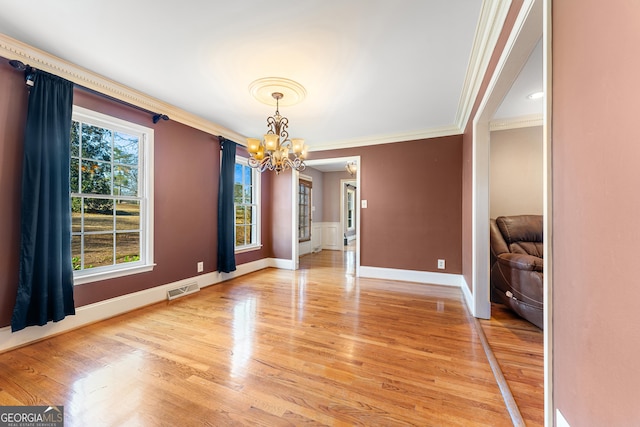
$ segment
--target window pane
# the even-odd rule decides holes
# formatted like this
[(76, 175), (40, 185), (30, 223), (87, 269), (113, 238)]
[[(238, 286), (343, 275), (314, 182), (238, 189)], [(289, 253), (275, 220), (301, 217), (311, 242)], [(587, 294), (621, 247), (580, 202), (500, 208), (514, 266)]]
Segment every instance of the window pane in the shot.
[(115, 132), (114, 137), (113, 157), (115, 162), (131, 165), (138, 165), (139, 148), (138, 137), (119, 132)]
[(79, 193), (79, 168), (80, 170), (79, 164), (79, 160), (76, 158), (71, 158), (70, 165), (70, 191), (73, 193)]
[[(97, 199), (86, 198), (85, 200), (84, 227), (84, 232), (97, 232), (112, 231), (114, 227), (113, 218), (113, 210), (106, 207), (107, 203), (113, 205), (113, 200)], [(98, 206), (105, 209), (95, 209)]]
[(140, 230), (140, 205), (138, 201), (123, 201), (121, 200), (116, 202), (116, 230)]
[(253, 229), (251, 225), (249, 225), (245, 227), (245, 244), (249, 244), (253, 241), (252, 234)]
[(242, 184), (242, 172), (243, 172), (241, 164), (236, 163), (235, 165), (234, 178), (234, 182), (237, 183)]
[(236, 182), (234, 185), (234, 202), (235, 204), (239, 204), (243, 202), (243, 189), (242, 185)]
[(114, 195), (138, 196), (138, 167), (119, 165), (114, 167)]
[(82, 192), (90, 194), (111, 194), (111, 164), (105, 162), (85, 161), (83, 160), (81, 169), (82, 171)]
[(244, 203), (250, 204), (253, 202), (252, 197), (252, 193), (253, 191), (252, 186), (249, 185), (244, 188)]
[(81, 270), (81, 236), (72, 236), (71, 241), (72, 264), (74, 270)]
[(72, 228), (72, 232), (82, 232), (81, 228), (82, 214), (81, 210), (82, 204), (82, 199), (78, 197), (71, 197), (71, 208)]
[(248, 166), (243, 166), (244, 177), (243, 180), (243, 184), (248, 185), (250, 185), (252, 182), (252, 171), (250, 167)]
[(249, 206), (245, 208), (245, 221), (244, 223), (248, 225), (252, 224), (253, 214), (253, 207), (251, 206)]
[(240, 246), (244, 245), (245, 240), (245, 236), (244, 227), (242, 226), (236, 226), (236, 237), (235, 244), (236, 246)]
[(97, 235), (85, 235), (84, 239), (85, 269), (113, 264), (113, 234), (99, 234)]
[(103, 128), (86, 124), (82, 124), (82, 157), (91, 159), (109, 161), (111, 160), (111, 148), (112, 132), (108, 129)]
[(238, 226), (245, 223), (245, 207), (243, 206), (236, 206), (235, 211), (235, 222)]
[(140, 261), (140, 234), (136, 232), (137, 233), (120, 233), (116, 234), (116, 263), (122, 263)]
[(73, 157), (77, 157), (79, 156), (80, 134), (79, 136), (80, 130), (80, 123), (73, 120), (71, 130), (71, 137), (70, 141), (71, 155)]

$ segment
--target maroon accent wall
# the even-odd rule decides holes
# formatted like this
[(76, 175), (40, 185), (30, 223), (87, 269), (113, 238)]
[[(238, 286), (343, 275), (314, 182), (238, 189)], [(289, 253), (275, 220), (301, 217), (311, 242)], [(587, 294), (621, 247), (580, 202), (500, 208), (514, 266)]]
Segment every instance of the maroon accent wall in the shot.
[[(309, 159), (324, 159), (337, 157), (360, 156), (361, 198), (368, 201), (368, 208), (361, 210), (361, 265), (367, 266), (460, 274), (462, 270), (461, 248), (462, 200), (462, 135), (347, 149), (312, 152)], [(446, 270), (437, 270), (437, 259), (446, 259)], [(390, 159), (400, 160), (397, 164), (389, 164)]]
[(27, 100), (27, 92), (25, 88), (23, 73), (15, 71), (6, 61), (0, 59), (0, 327), (9, 325), (16, 297), (18, 277), (20, 237), (20, 215), (21, 181), (23, 154), (24, 124), (26, 120)]
[(465, 280), (471, 291), (473, 291), (472, 269), (473, 263), (472, 231), (473, 227), (472, 208), (473, 190), (472, 186), (473, 180), (473, 165), (472, 161), (473, 149), (473, 120), (489, 84), (521, 8), (524, 0), (513, 0), (509, 10), (495, 48), (489, 63), (473, 107), (463, 137), (462, 160), (463, 165), (462, 178), (462, 272)]
[[(154, 271), (110, 280), (79, 285), (74, 288), (75, 303), (78, 307), (169, 283), (197, 275), (196, 263), (204, 261), (204, 273), (217, 271), (217, 204), (220, 152), (217, 137), (173, 121), (163, 121), (153, 124), (150, 114), (77, 88), (74, 93), (74, 104), (153, 128), (155, 153), (154, 180), (155, 199), (154, 208), (154, 256), (156, 264)], [(17, 289), (19, 258), (20, 198), (23, 133), (26, 118), (27, 94), (22, 73), (16, 71), (0, 58), (0, 184), (2, 188), (0, 194), (0, 327), (9, 325)], [(271, 231), (270, 178), (263, 175), (263, 222), (268, 225), (263, 228), (263, 246), (261, 250), (238, 255), (237, 265), (272, 256)]]
[(640, 97), (640, 58), (637, 54), (640, 38), (639, 26), (640, 1), (607, 2), (575, 0), (553, 1), (552, 18), (552, 36), (553, 92), (552, 96), (553, 272), (553, 342), (554, 404), (571, 426), (640, 426), (640, 407), (638, 403), (640, 338), (638, 327), (638, 304), (640, 297), (638, 243), (640, 239), (640, 145), (635, 137), (638, 133), (638, 101)]

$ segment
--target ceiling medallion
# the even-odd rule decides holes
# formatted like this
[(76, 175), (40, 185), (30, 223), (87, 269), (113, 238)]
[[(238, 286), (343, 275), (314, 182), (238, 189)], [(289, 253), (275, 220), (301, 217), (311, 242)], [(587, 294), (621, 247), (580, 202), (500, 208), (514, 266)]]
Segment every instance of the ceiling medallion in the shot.
[(275, 77), (268, 77), (255, 80), (249, 86), (249, 90), (252, 96), (259, 101), (265, 104), (272, 106), (277, 105), (274, 101), (273, 93), (281, 93), (282, 97), (278, 100), (280, 106), (291, 106), (300, 103), (306, 96), (306, 90), (302, 85), (290, 79)]

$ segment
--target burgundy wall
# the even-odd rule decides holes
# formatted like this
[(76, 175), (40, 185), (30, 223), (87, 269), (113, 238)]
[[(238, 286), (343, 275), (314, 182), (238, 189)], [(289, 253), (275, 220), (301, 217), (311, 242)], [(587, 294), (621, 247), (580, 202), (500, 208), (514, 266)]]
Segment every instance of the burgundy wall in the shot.
[(553, 3), (552, 22), (553, 105), (552, 110), (553, 202), (553, 333), (554, 403), (571, 426), (640, 426), (640, 406), (638, 402), (640, 379), (640, 334), (638, 330), (638, 302), (640, 298), (638, 248), (640, 240), (640, 145), (637, 140), (640, 61), (636, 47), (640, 45), (640, 2), (630, 1), (563, 0)]
[[(204, 261), (204, 273), (217, 271), (217, 202), (220, 150), (217, 137), (173, 121), (161, 121), (153, 125), (150, 114), (81, 90), (75, 90), (74, 103), (80, 106), (154, 128), (154, 149), (155, 153), (154, 178), (155, 201), (154, 206), (154, 257), (157, 264), (152, 272), (75, 286), (74, 293), (77, 307), (195, 276), (197, 262)], [(0, 318), (0, 327), (9, 325), (17, 288), (20, 218), (19, 220), (23, 130), (25, 122), (27, 94), (22, 74), (12, 69), (5, 60), (0, 59), (0, 167), (0, 205)], [(262, 250), (241, 254), (236, 258), (239, 264), (270, 256), (272, 251), (270, 226), (264, 226), (263, 231), (263, 246)], [(262, 220), (269, 224), (271, 216), (269, 177), (265, 177), (263, 187), (264, 200)]]
[[(361, 210), (361, 265), (367, 266), (460, 274), (462, 270), (461, 250), (462, 198), (462, 135), (339, 150), (318, 151), (310, 153), (310, 159), (322, 159), (360, 155), (361, 198), (368, 201), (368, 208)], [(446, 270), (437, 270), (437, 259), (446, 259)], [(395, 164), (389, 164), (390, 159), (400, 160)]]
[(9, 325), (17, 291), (19, 256), (20, 234), (20, 213), (23, 133), (27, 107), (27, 93), (25, 89), (23, 74), (14, 70), (6, 61), (0, 59), (0, 238), (0, 327)]

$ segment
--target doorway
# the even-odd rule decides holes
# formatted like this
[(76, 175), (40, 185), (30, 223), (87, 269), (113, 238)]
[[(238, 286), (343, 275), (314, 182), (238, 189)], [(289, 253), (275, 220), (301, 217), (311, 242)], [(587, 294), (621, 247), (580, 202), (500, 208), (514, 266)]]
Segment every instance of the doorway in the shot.
[(489, 162), (490, 122), (498, 108), (538, 41), (542, 38), (543, 60), (543, 90), (545, 94), (543, 113), (543, 199), (545, 271), (544, 279), (544, 389), (545, 423), (553, 425), (552, 400), (552, 341), (551, 268), (552, 257), (550, 216), (551, 211), (550, 164), (550, 126), (549, 126), (551, 89), (550, 78), (550, 14), (551, 9), (550, 0), (525, 0), (523, 4), (497, 66), (473, 121), (472, 188), (472, 232), (471, 287), (473, 294), (470, 308), (475, 317), (487, 319), (491, 316), (489, 277)]
[[(360, 190), (360, 156), (347, 157), (313, 160), (306, 160), (306, 169), (302, 172), (294, 175), (296, 181), (294, 188), (298, 188), (299, 174), (313, 177), (312, 202), (311, 212), (312, 216), (312, 241), (316, 235), (316, 239), (321, 242), (319, 250), (344, 250), (345, 233), (352, 252), (355, 275), (359, 277), (360, 261)], [(345, 167), (349, 161), (355, 163), (356, 171), (352, 176)], [(293, 216), (296, 220), (296, 229), (299, 216), (297, 206)], [(301, 252), (298, 247), (296, 254), (296, 264), (299, 264), (299, 259)], [(351, 197), (350, 212), (346, 210), (348, 197)], [(353, 186), (354, 192), (347, 191), (346, 182)], [(347, 228), (349, 233), (344, 232)], [(320, 232), (321, 238), (317, 236)]]

